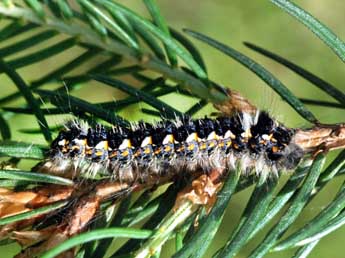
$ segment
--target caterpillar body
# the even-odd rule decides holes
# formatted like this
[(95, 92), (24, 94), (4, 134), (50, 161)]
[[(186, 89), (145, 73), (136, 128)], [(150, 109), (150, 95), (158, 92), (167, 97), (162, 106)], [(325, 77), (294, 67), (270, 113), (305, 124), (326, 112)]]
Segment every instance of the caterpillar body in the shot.
[(109, 176), (115, 180), (120, 180), (130, 183), (138, 181), (145, 183), (153, 177), (166, 176), (171, 177), (180, 173), (191, 173), (197, 170), (207, 173), (214, 168), (228, 168), (233, 169), (239, 166), (243, 174), (253, 172), (266, 175), (272, 174), (277, 175), (279, 170), (288, 170), (296, 167), (303, 155), (303, 150), (293, 143), (294, 130), (286, 127), (274, 120), (265, 112), (259, 112), (253, 113), (240, 112), (230, 117), (207, 118), (199, 119), (183, 118), (172, 121), (164, 120), (155, 124), (150, 124), (142, 122), (128, 127), (115, 125), (111, 128), (107, 128), (99, 124), (92, 128), (83, 122), (73, 121), (69, 122), (52, 143), (48, 159), (39, 166), (39, 171), (61, 175), (68, 174), (75, 176), (82, 174), (101, 175)]

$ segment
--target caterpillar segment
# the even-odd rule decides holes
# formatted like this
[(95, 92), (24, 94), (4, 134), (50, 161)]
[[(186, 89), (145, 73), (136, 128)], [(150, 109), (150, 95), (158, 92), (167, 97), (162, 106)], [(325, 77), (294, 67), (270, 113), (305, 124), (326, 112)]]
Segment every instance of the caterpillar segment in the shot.
[(162, 121), (156, 124), (150, 124), (142, 122), (127, 128), (115, 125), (111, 129), (98, 124), (94, 127), (90, 127), (84, 122), (73, 121), (69, 122), (52, 143), (48, 159), (39, 166), (39, 171), (61, 175), (68, 175), (73, 177), (84, 175), (95, 177), (100, 176), (108, 176), (114, 179), (131, 183), (139, 180), (144, 183), (152, 178), (163, 176), (172, 177), (180, 173), (191, 173), (197, 170), (207, 173), (214, 168), (233, 168), (240, 166), (243, 173), (249, 173), (253, 171), (258, 174), (277, 174), (279, 170), (288, 170), (296, 167), (303, 155), (303, 151), (293, 142), (294, 130), (285, 127), (273, 119), (265, 112), (254, 112), (256, 113), (239, 112), (230, 117), (191, 119), (187, 117), (173, 121)]

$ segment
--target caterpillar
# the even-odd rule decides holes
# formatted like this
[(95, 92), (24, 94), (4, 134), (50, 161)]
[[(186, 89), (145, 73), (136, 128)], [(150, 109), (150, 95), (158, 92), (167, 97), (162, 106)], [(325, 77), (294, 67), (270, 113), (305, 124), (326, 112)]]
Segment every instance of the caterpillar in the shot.
[(270, 117), (268, 113), (258, 111), (254, 113), (244, 112), (238, 112), (232, 116), (212, 118), (192, 119), (188, 117), (178, 118), (174, 121), (164, 120), (155, 124), (140, 122), (127, 127), (116, 125), (109, 128), (99, 124), (91, 128), (86, 122), (70, 121), (52, 143), (48, 159), (39, 165), (39, 171), (61, 175), (71, 174), (75, 177), (81, 174), (96, 176), (109, 176), (115, 180), (131, 183), (138, 181), (144, 183), (153, 178), (164, 176), (171, 178), (180, 173), (191, 173), (197, 170), (207, 173), (214, 168), (227, 168), (234, 169), (239, 166), (243, 174), (253, 172), (266, 176), (270, 174), (277, 175), (280, 170), (289, 170), (296, 167), (304, 154), (302, 149), (293, 142), (295, 130), (286, 127)]

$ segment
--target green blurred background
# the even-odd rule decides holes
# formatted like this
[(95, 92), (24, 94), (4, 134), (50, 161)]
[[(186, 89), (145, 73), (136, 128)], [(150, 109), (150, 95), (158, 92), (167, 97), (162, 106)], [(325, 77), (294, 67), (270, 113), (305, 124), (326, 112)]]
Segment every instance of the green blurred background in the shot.
[[(302, 25), (268, 1), (256, 0), (247, 1), (235, 0), (191, 0), (187, 1), (179, 0), (157, 0), (163, 14), (169, 25), (176, 29), (189, 28), (203, 33), (231, 46), (256, 60), (274, 74), (294, 93), (300, 97), (334, 101), (322, 92), (287, 69), (245, 47), (242, 42), (247, 41), (268, 49), (296, 63), (345, 91), (345, 87), (343, 83), (344, 65), (336, 55), (324, 44)], [(252, 73), (237, 63), (213, 49), (201, 43), (194, 41), (202, 54), (207, 65), (210, 78), (219, 83), (237, 90), (261, 108), (266, 110), (290, 127), (301, 127), (308, 126), (307, 122), (302, 119), (270, 89)], [(331, 28), (340, 38), (345, 39), (345, 32), (343, 28), (345, 21), (345, 1), (333, 0), (315, 0), (311, 1), (294, 1)], [(236, 195), (229, 205), (224, 221), (208, 254), (210, 255), (223, 245), (234, 228), (249, 197), (252, 189), (248, 189)], [(63, 64), (80, 53), (80, 49), (75, 47), (58, 56), (44, 61), (39, 64), (18, 71), (27, 81), (31, 81), (56, 68), (56, 64)], [(305, 210), (292, 229), (298, 228), (322, 210), (332, 198), (339, 187), (343, 178), (332, 181)], [(323, 239), (309, 257), (344, 257), (344, 252), (343, 240), (345, 236), (345, 228), (341, 228)], [(95, 102), (121, 99), (125, 95), (116, 90), (101, 86), (96, 83), (87, 83), (71, 94)], [(22, 115), (14, 115), (8, 119), (14, 131), (13, 140), (37, 143), (44, 143), (43, 138), (21, 133), (17, 130), (34, 128), (38, 125), (30, 116)], [(324, 108), (310, 106), (310, 108), (321, 121), (327, 123), (335, 123), (345, 120), (344, 112), (340, 109)], [(144, 119), (152, 122), (152, 117), (140, 113), (140, 108), (145, 107), (144, 103), (132, 106), (121, 112), (121, 115), (130, 120)], [(175, 95), (170, 95), (163, 98), (166, 102), (183, 111), (196, 102), (192, 99)], [(1, 74), (1, 97), (17, 90), (5, 76)], [(148, 15), (141, 1), (129, 0), (120, 2), (146, 16)], [(246, 257), (255, 245), (262, 240), (263, 234), (259, 235), (237, 257)], [(53, 126), (63, 121), (67, 117), (57, 116), (49, 116), (48, 121)], [(291, 257), (294, 251), (287, 251), (281, 253), (268, 255), (267, 257)], [(202, 116), (215, 110), (209, 105), (196, 115)], [(11, 257), (12, 250), (2, 247), (3, 251), (0, 257)], [(56, 38), (36, 47), (38, 48), (53, 44)], [(7, 106), (16, 106), (24, 100), (18, 100)], [(163, 256), (169, 257), (171, 253), (168, 247)], [(55, 85), (48, 85), (44, 87), (52, 87)], [(24, 164), (28, 167), (33, 164)], [(93, 60), (95, 65), (98, 60)], [(173, 246), (171, 242), (167, 244)]]

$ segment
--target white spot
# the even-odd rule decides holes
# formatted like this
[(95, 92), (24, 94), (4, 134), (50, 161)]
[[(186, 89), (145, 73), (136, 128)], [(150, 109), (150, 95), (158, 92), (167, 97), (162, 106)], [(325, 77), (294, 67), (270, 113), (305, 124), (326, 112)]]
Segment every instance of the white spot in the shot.
[(152, 137), (151, 136), (147, 136), (142, 142), (141, 147), (145, 147), (145, 146), (153, 144), (152, 143)]
[(269, 141), (271, 137), (269, 135), (265, 134), (263, 134), (262, 137), (263, 140), (268, 141)]
[(246, 131), (241, 134), (242, 138), (248, 138), (252, 137), (250, 129), (247, 129)]
[(225, 133), (224, 138), (225, 139), (231, 138), (232, 134), (233, 135), (231, 131), (229, 130)]
[(124, 139), (122, 143), (121, 144), (118, 149), (121, 150), (123, 150), (131, 147), (131, 143), (129, 139)]
[(173, 143), (174, 139), (172, 134), (168, 134), (164, 139), (162, 143), (163, 145), (167, 145), (168, 144)]
[(66, 141), (64, 138), (62, 141), (61, 139), (58, 143), (59, 146), (65, 146)]
[(197, 133), (193, 133), (189, 135), (186, 140), (187, 143), (195, 141), (199, 140), (198, 139)]
[(216, 131), (214, 131), (210, 133), (207, 138), (208, 142), (210, 140), (216, 140), (220, 137), (214, 132)]
[(95, 149), (104, 149), (105, 147), (105, 141), (102, 141), (98, 143), (95, 147)]
[(74, 139), (74, 143), (78, 145), (84, 145), (85, 141), (86, 140)]

